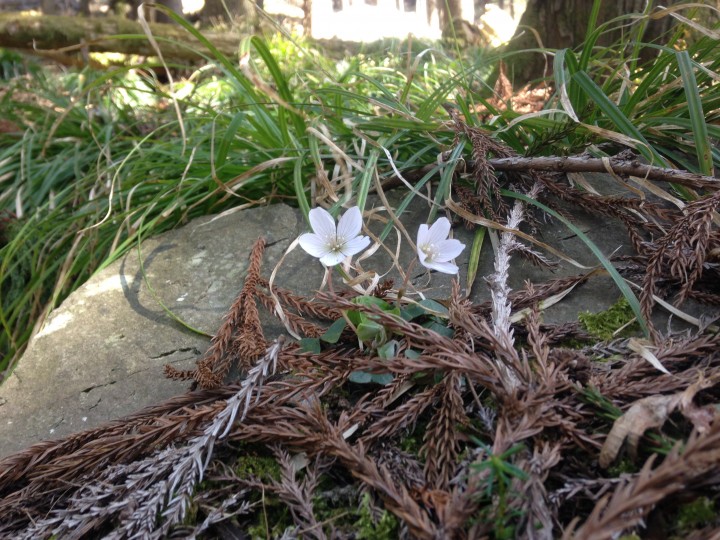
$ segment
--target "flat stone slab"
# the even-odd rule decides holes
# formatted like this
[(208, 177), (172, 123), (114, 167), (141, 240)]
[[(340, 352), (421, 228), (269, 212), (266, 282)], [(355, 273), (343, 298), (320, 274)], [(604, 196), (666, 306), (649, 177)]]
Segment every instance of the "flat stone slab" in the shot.
[[(53, 312), (7, 381), (0, 388), (0, 457), (22, 449), (33, 443), (94, 427), (186, 391), (188, 382), (167, 380), (163, 375), (163, 366), (169, 363), (179, 369), (191, 369), (206, 349), (223, 316), (242, 287), (252, 245), (260, 235), (268, 241), (261, 274), (268, 276), (297, 235), (308, 230), (299, 211), (282, 204), (197, 219), (185, 226), (141, 243), (141, 256), (136, 249), (92, 277)], [(575, 290), (561, 302), (542, 314), (547, 323), (575, 320), (579, 311), (603, 311), (621, 296), (608, 278), (597, 278)], [(302, 294), (311, 295), (319, 288), (324, 274), (320, 263), (298, 248), (287, 254), (274, 283)], [(536, 238), (557, 248), (589, 267), (598, 264), (586, 246), (559, 221), (542, 224)], [(576, 223), (609, 255), (629, 242), (623, 228), (615, 222), (573, 212)], [(527, 278), (536, 283), (581, 271), (565, 263), (552, 273), (513, 256), (510, 285), (520, 289)], [(417, 264), (411, 273), (414, 283), (423, 287), (427, 298), (447, 298), (452, 277), (435, 273), (429, 275)], [(471, 299), (479, 303), (490, 297), (482, 277), (494, 272), (492, 244), (487, 237), (480, 255), (478, 277)], [(414, 242), (418, 225), (427, 219), (429, 207), (417, 199), (400, 219)], [(472, 233), (459, 226), (453, 234), (468, 246), (458, 260), (461, 285), (465, 288)], [(383, 273), (392, 269), (392, 258), (382, 248), (361, 263), (363, 267)], [(266, 335), (270, 339), (285, 331), (280, 323), (266, 313), (263, 318)], [(405, 241), (399, 258), (406, 270), (416, 256)], [(163, 309), (163, 305), (188, 325), (208, 335), (196, 333), (181, 325)], [(391, 206), (396, 207), (404, 193), (397, 189), (389, 194)], [(383, 227), (381, 220), (370, 221), (369, 228), (378, 235)], [(394, 251), (396, 234), (388, 236), (385, 246)], [(370, 199), (367, 209), (381, 206), (377, 199)], [(387, 275), (397, 278), (396, 270)], [(387, 217), (380, 209), (376, 214)]]
[(71, 295), (51, 314), (43, 328), (32, 341), (16, 369), (0, 388), (0, 455), (6, 455), (41, 440), (58, 437), (99, 425), (185, 391), (189, 383), (165, 379), (162, 366), (171, 364), (179, 369), (191, 369), (209, 344), (209, 338), (183, 327), (164, 311), (157, 299), (190, 326), (208, 334), (215, 333), (227, 309), (239, 292), (248, 266), (248, 255), (255, 240), (262, 235), (267, 239), (266, 259), (277, 261), (287, 246), (297, 235), (300, 215), (288, 206), (280, 205), (195, 220), (188, 225), (143, 242), (141, 248), (145, 277), (140, 267), (138, 249), (133, 249), (124, 257), (101, 271)]

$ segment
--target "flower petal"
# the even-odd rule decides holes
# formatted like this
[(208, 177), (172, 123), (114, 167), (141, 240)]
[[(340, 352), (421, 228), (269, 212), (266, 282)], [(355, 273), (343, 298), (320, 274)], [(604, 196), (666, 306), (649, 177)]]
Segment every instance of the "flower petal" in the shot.
[(427, 257), (428, 259), (427, 254), (418, 248), (418, 258), (420, 262), (423, 266), (427, 266), (426, 263)]
[(337, 231), (338, 238), (349, 240), (359, 235), (362, 228), (362, 215), (358, 207), (356, 206), (347, 210), (340, 219), (338, 224)]
[(324, 209), (319, 207), (312, 209), (309, 213), (309, 220), (313, 232), (325, 241), (334, 240), (336, 236), (336, 229), (335, 222), (331, 214)]
[(437, 244), (442, 241), (447, 239), (450, 231), (451, 226), (449, 221), (446, 217), (441, 217), (430, 227), (428, 234), (427, 241), (432, 244)]
[(334, 266), (343, 261), (347, 257), (343, 253), (335, 251), (328, 253), (320, 258), (320, 262), (326, 266), (331, 267), (329, 266)]
[(465, 249), (465, 244), (455, 239), (448, 239), (438, 243), (438, 252), (434, 260), (438, 262), (446, 262), (458, 256)]
[(357, 236), (344, 243), (341, 250), (343, 254), (347, 256), (351, 256), (356, 254), (365, 249), (370, 243), (370, 238), (366, 236)]
[(306, 233), (301, 235), (298, 239), (300, 246), (309, 254), (314, 257), (319, 258), (326, 256), (329, 253), (330, 249), (327, 243), (323, 238), (313, 233)]
[(421, 247), (428, 243), (428, 224), (421, 224), (418, 229), (417, 238), (416, 245), (417, 243), (418, 256), (423, 257)]
[(443, 273), (450, 274), (456, 274), (459, 272), (459, 268), (455, 264), (448, 262), (427, 262), (423, 263), (424, 266), (430, 269), (438, 271)]

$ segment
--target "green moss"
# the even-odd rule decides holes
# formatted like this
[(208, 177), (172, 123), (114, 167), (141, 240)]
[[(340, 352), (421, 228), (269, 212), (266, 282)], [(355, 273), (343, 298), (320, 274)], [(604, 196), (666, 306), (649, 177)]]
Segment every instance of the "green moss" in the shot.
[[(285, 529), (293, 524), (287, 505), (283, 503), (276, 497), (266, 492), (262, 494), (255, 490), (251, 498), (255, 501), (261, 500), (261, 506), (247, 526), (247, 532), (250, 538), (256, 540), (282, 536)], [(232, 466), (236, 474), (241, 478), (255, 478), (265, 483), (279, 480), (281, 475), (280, 467), (273, 457), (264, 456), (257, 453), (257, 448), (250, 445), (243, 445), (238, 456)]]
[[(640, 332), (640, 328), (636, 321), (624, 328), (623, 327), (633, 320), (634, 314), (627, 300), (623, 297), (607, 310), (596, 313), (585, 312), (578, 315), (579, 320), (582, 325), (588, 332), (601, 339), (608, 340), (617, 337), (628, 337), (636, 334)], [(615, 335), (615, 332), (621, 328), (623, 329), (619, 334)]]
[(681, 506), (678, 512), (677, 526), (678, 528), (677, 534), (681, 536), (698, 528), (714, 523), (717, 517), (717, 513), (714, 502), (706, 497), (700, 497), (692, 502)]
[(259, 501), (260, 503), (246, 527), (248, 536), (254, 540), (264, 540), (268, 538), (276, 538), (282, 536), (285, 530), (293, 525), (293, 519), (286, 504), (281, 501), (278, 497), (265, 492), (261, 494), (258, 490), (255, 490), (251, 498), (254, 502)]
[(421, 436), (408, 435), (408, 436), (403, 438), (400, 442), (400, 447), (402, 451), (418, 456), (423, 443)]
[(636, 464), (630, 459), (626, 457), (620, 460), (616, 463), (608, 468), (608, 474), (613, 477), (618, 477), (624, 474), (631, 474), (637, 472), (638, 468)]
[(261, 511), (257, 512), (255, 523), (247, 527), (247, 534), (254, 540), (264, 540), (268, 538), (276, 538), (281, 537), (286, 529), (294, 524), (287, 506), (279, 501), (277, 497), (267, 497), (264, 501), (265, 505)]
[(270, 457), (260, 456), (253, 454), (247, 454), (238, 457), (234, 465), (234, 469), (237, 475), (242, 478), (246, 478), (250, 476), (256, 477), (262, 480), (280, 480), (280, 467), (274, 458)]
[[(193, 526), (197, 524), (198, 520), (197, 516), (198, 512), (198, 505), (193, 501), (191, 501), (186, 512), (184, 519), (182, 520), (182, 524), (188, 526)], [(202, 489), (198, 488), (195, 492), (199, 492)]]
[(374, 521), (370, 507), (370, 499), (368, 494), (364, 494), (359, 511), (359, 519), (354, 523), (357, 531), (356, 538), (370, 540), (391, 540), (398, 537), (398, 522), (395, 516), (384, 510), (378, 522)]
[(579, 350), (577, 349), (582, 349), (588, 346), (592, 341), (588, 340), (584, 340), (575, 338), (571, 338), (562, 341), (561, 346), (565, 348)]

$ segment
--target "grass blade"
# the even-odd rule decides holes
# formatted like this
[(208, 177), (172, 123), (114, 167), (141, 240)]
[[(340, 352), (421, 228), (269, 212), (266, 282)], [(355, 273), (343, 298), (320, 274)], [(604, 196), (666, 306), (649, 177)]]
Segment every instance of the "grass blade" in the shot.
[(579, 71), (571, 76), (586, 93), (590, 100), (594, 102), (610, 120), (622, 134), (639, 142), (637, 146), (638, 151), (651, 163), (657, 166), (668, 167), (668, 163), (654, 148), (646, 139), (639, 130), (605, 94), (599, 86), (583, 71)]
[(701, 98), (699, 94), (697, 82), (694, 74), (692, 61), (687, 51), (677, 51), (676, 56), (682, 80), (690, 118), (698, 162), (702, 174), (709, 176), (714, 176), (714, 171), (712, 153)]
[(584, 242), (592, 252), (608, 273), (613, 280), (620, 291), (626, 299), (634, 313), (641, 328), (646, 337), (650, 336), (649, 328), (645, 319), (642, 314), (639, 301), (628, 285), (612, 264), (592, 240), (581, 230), (571, 222), (561, 215), (543, 204), (525, 195), (502, 189), (502, 194), (509, 197), (522, 200), (539, 208), (551, 215), (560, 221)]

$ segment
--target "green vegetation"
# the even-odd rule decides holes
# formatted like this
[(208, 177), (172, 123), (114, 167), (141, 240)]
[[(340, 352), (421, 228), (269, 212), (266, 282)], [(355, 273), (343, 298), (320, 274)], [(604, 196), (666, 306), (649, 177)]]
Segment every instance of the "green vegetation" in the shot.
[(481, 492), (482, 496), (479, 505), (480, 510), (478, 520), (483, 523), (492, 520), (494, 535), (497, 539), (510, 539), (518, 536), (514, 526), (522, 517), (518, 510), (511, 508), (509, 502), (513, 480), (527, 480), (527, 474), (511, 463), (511, 457), (524, 449), (523, 445), (517, 445), (498, 455), (492, 454), (492, 449), (475, 437), (471, 437), (474, 443), (483, 449), (487, 458), (483, 461), (474, 463), (471, 467), (473, 474), (480, 476), (485, 487)]
[(275, 457), (257, 455), (254, 453), (244, 451), (237, 459), (234, 464), (233, 469), (236, 475), (242, 478), (254, 477), (264, 481), (277, 481), (280, 477), (280, 468)]
[(627, 337), (631, 335), (637, 335), (640, 329), (637, 323), (633, 323), (635, 316), (633, 311), (626, 298), (623, 297), (605, 311), (594, 313), (587, 312), (579, 314), (578, 318), (582, 325), (588, 332), (597, 337), (604, 340), (608, 340), (619, 337)]
[(678, 511), (677, 530), (678, 537), (688, 534), (698, 528), (713, 524), (717, 519), (717, 512), (715, 502), (711, 499), (707, 497), (698, 497), (697, 499), (680, 507)]
[[(648, 18), (638, 17), (597, 26), (591, 20), (585, 42), (578, 49), (556, 51), (549, 95), (534, 111), (521, 112), (490, 78), (503, 56), (498, 50), (446, 51), (441, 44), (390, 42), (354, 55), (329, 55), (309, 41), (280, 35), (247, 38), (235, 59), (224, 56), (191, 25), (177, 21), (207, 47), (204, 66), (165, 65), (152, 59), (138, 65), (62, 70), (10, 53), (0, 53), (0, 371), (10, 370), (45, 316), (88, 278), (146, 238), (205, 215), (239, 207), (286, 202), (308, 212), (318, 189), (337, 189), (337, 207), (351, 200), (363, 210), (375, 181), (393, 179), (401, 170), (413, 178), (415, 192), (436, 181), (434, 217), (453, 188), (485, 190), (476, 211), (490, 222), (498, 198), (529, 203), (537, 213), (553, 217), (590, 248), (598, 267), (612, 277), (622, 298), (605, 312), (578, 317), (589, 333), (603, 340), (651, 331), (642, 309), (652, 304), (652, 290), (639, 300), (609, 256), (552, 204), (570, 192), (551, 192), (542, 204), (508, 182), (488, 187), (455, 171), (461, 160), (486, 158), (466, 135), (481, 127), (501, 149), (527, 156), (563, 156), (582, 153), (606, 159), (631, 146), (647, 163), (712, 176), (720, 165), (720, 91), (720, 46), (716, 32), (697, 24), (677, 26), (650, 62), (637, 62), (636, 31)], [(263, 388), (273, 399), (253, 403), (275, 429), (252, 443), (286, 445), (317, 459), (317, 478), (301, 466), (298, 482), (284, 478), (277, 459), (251, 453), (227, 460), (238, 486), (252, 485), (254, 510), (245, 525), (251, 537), (279, 536), (298, 522), (293, 513), (302, 509), (323, 527), (352, 530), (358, 538), (392, 538), (414, 518), (414, 533), (459, 509), (446, 507), (465, 495), (475, 505), (455, 528), (464, 535), (466, 525), (494, 539), (517, 537), (521, 525), (544, 526), (536, 512), (550, 514), (547, 499), (535, 509), (523, 502), (530, 485), (549, 495), (546, 479), (566, 466), (550, 483), (568, 482), (567, 490), (556, 485), (557, 504), (549, 526), (573, 521), (571, 497), (585, 497), (585, 504), (611, 504), (619, 499), (595, 497), (593, 481), (640, 470), (641, 465), (628, 458), (598, 473), (596, 458), (602, 435), (639, 400), (700, 385), (697, 365), (711, 373), (715, 343), (701, 335), (691, 346), (657, 344), (657, 354), (667, 352), (669, 377), (646, 385), (645, 366), (611, 380), (613, 365), (601, 373), (578, 351), (562, 350), (563, 334), (546, 332), (531, 312), (521, 325), (503, 327), (492, 307), (444, 305), (429, 300), (403, 306), (401, 293), (393, 300), (362, 295), (343, 308), (357, 335), (350, 344), (345, 319), (336, 320), (322, 336), (303, 339), (304, 351), (334, 361), (311, 373), (298, 364), (295, 384), (318, 383), (290, 405), (278, 397), (285, 389), (272, 383)], [(669, 183), (647, 188), (669, 205), (641, 215), (645, 201), (614, 215), (608, 208), (624, 201), (603, 199), (605, 214), (630, 221), (636, 213), (653, 238), (630, 237), (649, 269), (649, 280), (679, 281), (707, 261), (701, 240), (676, 272), (669, 246), (675, 229), (710, 231), (711, 222), (687, 223), (683, 210), (708, 193)], [(669, 436), (650, 433), (640, 449), (675, 459), (674, 444), (706, 420), (698, 404)], [(714, 519), (714, 501), (701, 498), (679, 511), (678, 528), (698, 528)], [(398, 487), (386, 470), (401, 474), (439, 455), (436, 479)], [(627, 38), (612, 47), (595, 47), (599, 33), (628, 24)], [(386, 439), (408, 454), (379, 466), (375, 452)], [(396, 322), (416, 324), (435, 339), (413, 344), (409, 331), (392, 330)], [(327, 495), (338, 477), (351, 494), (338, 502)], [(347, 410), (328, 411), (327, 395), (342, 396)], [(639, 516), (649, 508), (643, 501), (635, 510), (596, 515)], [(399, 218), (415, 195), (409, 189), (397, 214)], [(615, 360), (615, 351), (598, 347), (597, 355)], [(622, 351), (616, 355), (628, 366), (634, 352)], [(203, 517), (205, 508), (193, 505), (190, 518)], [(484, 231), (479, 231), (473, 253), (479, 255)], [(375, 362), (367, 373), (358, 368), (364, 360)], [(577, 205), (588, 211), (591, 193)], [(331, 443), (314, 440), (320, 430)], [(485, 358), (499, 360), (491, 372)], [(49, 450), (36, 459), (55, 459)], [(364, 355), (352, 349), (363, 341)]]
[(378, 520), (373, 515), (370, 503), (370, 496), (366, 493), (362, 499), (359, 511), (359, 518), (354, 525), (357, 532), (356, 538), (366, 540), (390, 540), (398, 537), (398, 521), (396, 517), (384, 510)]

